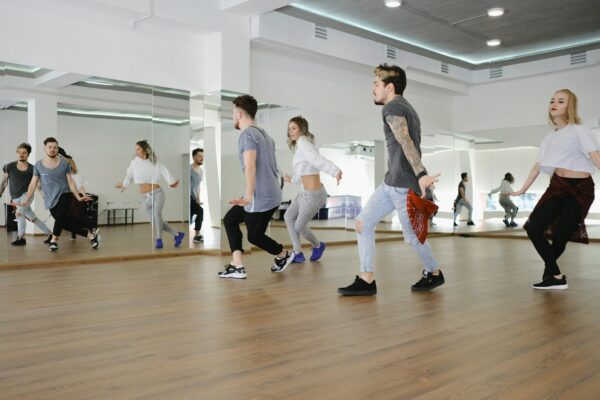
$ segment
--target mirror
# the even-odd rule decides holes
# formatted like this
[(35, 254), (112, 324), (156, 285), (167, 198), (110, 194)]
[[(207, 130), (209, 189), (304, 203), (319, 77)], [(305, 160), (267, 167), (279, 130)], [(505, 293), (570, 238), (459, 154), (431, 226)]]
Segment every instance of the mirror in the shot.
[[(214, 222), (208, 217), (207, 242), (194, 243), (189, 223), (190, 197), (190, 170), (192, 145), (202, 145), (205, 138), (204, 126), (204, 95), (195, 96), (196, 107), (192, 113), (190, 94), (184, 91), (34, 67), (2, 63), (0, 70), (0, 135), (3, 143), (1, 155), (3, 164), (16, 160), (14, 150), (19, 143), (28, 142), (33, 144), (29, 162), (33, 164), (44, 156), (43, 140), (50, 136), (56, 137), (60, 145), (74, 161), (86, 192), (97, 196), (97, 201), (90, 206), (92, 224), (98, 224), (102, 242), (98, 251), (91, 251), (89, 241), (82, 236), (70, 241), (70, 231), (61, 235), (59, 249), (49, 261), (56, 262), (94, 258), (101, 259), (131, 257), (159, 252), (197, 252), (220, 247), (218, 236), (210, 229)], [(122, 181), (134, 156), (136, 141), (147, 139), (159, 160), (180, 183), (173, 189), (161, 178), (160, 185), (164, 193), (163, 219), (177, 232), (184, 232), (185, 236), (181, 248), (175, 248), (174, 238), (167, 232), (163, 233), (164, 249), (157, 249), (153, 227), (141, 204), (142, 196), (134, 183), (122, 193), (113, 186)], [(28, 221), (26, 230), (27, 245), (19, 248), (10, 245), (16, 234), (10, 231), (3, 210), (0, 222), (2, 226), (2, 254), (0, 262), (49, 262), (48, 246), (42, 243), (46, 236)], [(32, 209), (51, 230), (54, 220), (44, 205), (41, 195), (36, 194)], [(211, 188), (205, 181), (201, 187), (208, 201)], [(216, 165), (215, 146), (207, 160)], [(159, 203), (152, 201), (149, 207), (154, 212)], [(11, 196), (4, 195), (2, 199), (3, 203)]]

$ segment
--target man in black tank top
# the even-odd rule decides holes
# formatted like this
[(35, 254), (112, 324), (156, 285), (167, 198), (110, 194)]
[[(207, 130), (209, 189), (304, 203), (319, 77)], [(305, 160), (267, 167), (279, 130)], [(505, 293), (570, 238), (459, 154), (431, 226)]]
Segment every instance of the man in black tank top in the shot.
[(458, 226), (456, 219), (460, 213), (464, 205), (468, 210), (468, 220), (467, 225), (474, 225), (472, 218), (473, 208), (469, 201), (466, 198), (466, 188), (465, 184), (469, 181), (468, 175), (465, 171), (461, 175), (461, 180), (458, 185), (458, 191), (457, 196), (454, 203), (454, 226)]
[[(28, 158), (31, 151), (31, 146), (27, 143), (22, 143), (16, 148), (17, 160), (3, 166), (3, 172), (2, 179), (0, 183), (0, 196), (3, 194), (8, 183), (11, 199), (11, 203), (15, 205), (20, 203), (22, 198), (27, 192), (28, 188), (33, 176), (33, 165), (28, 162)], [(51, 233), (49, 229), (36, 215), (29, 204), (23, 206), (17, 205), (16, 208), (17, 230), (17, 239), (10, 243), (15, 246), (21, 246), (26, 245), (25, 232), (27, 219), (32, 222), (47, 235)], [(45, 243), (50, 243), (48, 238)]]

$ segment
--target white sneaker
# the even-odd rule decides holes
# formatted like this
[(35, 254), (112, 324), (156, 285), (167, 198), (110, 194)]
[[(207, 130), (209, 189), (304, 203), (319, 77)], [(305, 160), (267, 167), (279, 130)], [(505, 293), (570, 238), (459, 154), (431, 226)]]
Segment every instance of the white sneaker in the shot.
[(246, 279), (247, 277), (246, 270), (245, 272), (245, 267), (236, 267), (230, 264), (227, 264), (224, 271), (219, 272), (218, 274), (220, 278)]

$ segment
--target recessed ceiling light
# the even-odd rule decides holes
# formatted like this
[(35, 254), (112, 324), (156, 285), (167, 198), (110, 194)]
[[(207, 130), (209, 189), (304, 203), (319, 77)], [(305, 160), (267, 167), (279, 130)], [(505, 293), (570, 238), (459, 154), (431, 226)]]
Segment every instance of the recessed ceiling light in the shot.
[(501, 40), (499, 39), (491, 39), (486, 42), (488, 46), (493, 47), (499, 46), (501, 44)]
[(487, 15), (491, 17), (496, 17), (501, 16), (504, 14), (505, 10), (502, 8), (492, 8), (487, 11)]
[(384, 0), (384, 3), (387, 7), (392, 8), (400, 7), (402, 2), (400, 1), (402, 0)]

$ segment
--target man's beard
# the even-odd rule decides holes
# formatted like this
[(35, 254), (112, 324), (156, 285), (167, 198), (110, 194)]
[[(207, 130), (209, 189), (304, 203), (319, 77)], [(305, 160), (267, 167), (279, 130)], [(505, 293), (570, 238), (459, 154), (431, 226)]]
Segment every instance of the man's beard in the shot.
[(384, 103), (380, 101), (374, 100), (374, 104), (379, 106), (384, 105)]
[(55, 158), (59, 155), (57, 154), (48, 154), (47, 152), (47, 156), (50, 158)]

